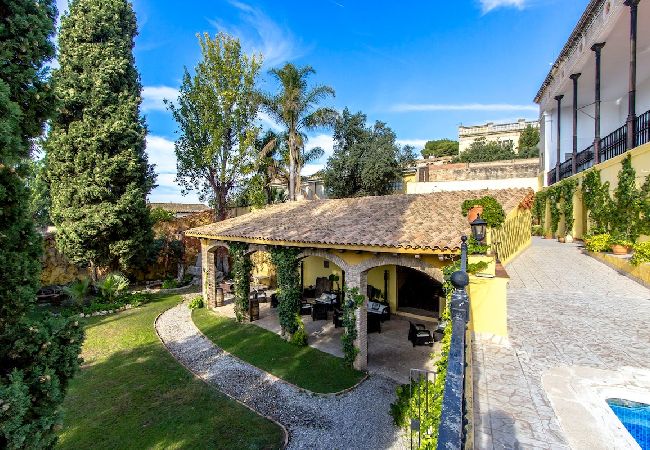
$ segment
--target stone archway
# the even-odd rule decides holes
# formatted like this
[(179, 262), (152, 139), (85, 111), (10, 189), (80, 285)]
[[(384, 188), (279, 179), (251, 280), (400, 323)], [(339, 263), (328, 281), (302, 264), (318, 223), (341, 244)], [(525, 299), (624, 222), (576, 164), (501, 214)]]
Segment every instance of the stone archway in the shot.
[(213, 308), (218, 306), (222, 306), (222, 299), (219, 299), (220, 304), (217, 303), (218, 300), (216, 295), (217, 281), (217, 269), (216, 264), (217, 252), (221, 249), (229, 250), (228, 244), (220, 241), (201, 239), (201, 261), (202, 283), (202, 293), (204, 301), (208, 308)]

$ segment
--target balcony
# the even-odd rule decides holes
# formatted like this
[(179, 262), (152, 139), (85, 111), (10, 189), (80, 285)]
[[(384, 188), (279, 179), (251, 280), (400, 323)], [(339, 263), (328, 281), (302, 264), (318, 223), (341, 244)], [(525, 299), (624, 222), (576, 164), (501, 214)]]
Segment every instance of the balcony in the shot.
[[(625, 124), (600, 140), (600, 145), (599, 162), (603, 162), (626, 152), (627, 125)], [(634, 142), (634, 148), (649, 142), (650, 142), (650, 111), (647, 111), (636, 118)], [(594, 146), (593, 144), (576, 154), (576, 174), (594, 166)], [(549, 186), (572, 175), (572, 157), (560, 163), (559, 180), (557, 180), (555, 168), (547, 173), (547, 183)]]

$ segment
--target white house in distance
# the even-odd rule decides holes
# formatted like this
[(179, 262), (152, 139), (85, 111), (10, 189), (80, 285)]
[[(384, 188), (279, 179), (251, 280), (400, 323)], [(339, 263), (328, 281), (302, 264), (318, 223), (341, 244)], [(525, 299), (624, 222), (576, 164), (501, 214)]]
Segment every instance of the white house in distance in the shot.
[(650, 2), (635, 0), (591, 0), (535, 97), (535, 102), (540, 106), (540, 148), (544, 151), (540, 163), (544, 173), (544, 185), (548, 185), (625, 152), (650, 140)]
[(468, 126), (460, 125), (458, 128), (459, 152), (461, 153), (467, 150), (476, 139), (480, 138), (484, 138), (488, 141), (493, 141), (511, 145), (517, 153), (518, 149), (519, 138), (522, 132), (529, 126), (535, 128), (539, 128), (539, 121), (527, 121), (524, 119), (519, 119), (518, 121), (509, 123), (495, 123), (491, 122), (480, 125)]

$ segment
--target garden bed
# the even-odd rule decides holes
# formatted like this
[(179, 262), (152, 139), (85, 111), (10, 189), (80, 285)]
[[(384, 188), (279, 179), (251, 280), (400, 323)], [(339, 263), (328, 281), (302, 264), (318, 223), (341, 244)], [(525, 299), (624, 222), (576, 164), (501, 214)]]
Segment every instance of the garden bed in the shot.
[(204, 308), (193, 310), (192, 318), (198, 329), (219, 347), (244, 361), (299, 387), (317, 393), (335, 393), (349, 388), (355, 385), (364, 377), (364, 373), (345, 366), (342, 359), (307, 346), (297, 346), (286, 341), (276, 334), (251, 324), (239, 323), (232, 319), (221, 316)]

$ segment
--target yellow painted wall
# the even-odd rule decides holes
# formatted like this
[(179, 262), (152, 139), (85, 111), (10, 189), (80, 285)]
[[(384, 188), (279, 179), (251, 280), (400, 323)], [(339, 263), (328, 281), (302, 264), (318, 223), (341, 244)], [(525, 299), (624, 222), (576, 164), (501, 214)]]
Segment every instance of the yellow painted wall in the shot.
[(507, 291), (506, 289), (509, 279), (497, 277), (493, 278), (481, 278), (474, 276), (470, 276), (470, 283), (468, 287), (468, 292), (470, 299), (470, 320), (469, 329), (476, 333), (506, 337), (508, 336), (507, 325)]
[(274, 264), (272, 263), (271, 258), (269, 253), (265, 251), (256, 251), (251, 256), (251, 260), (253, 264), (252, 273), (253, 276), (275, 278), (276, 274), (276, 269)]
[(494, 276), (496, 267), (496, 261), (493, 256), (481, 255), (468, 255), (468, 264), (474, 264), (482, 261), (487, 263), (488, 267), (484, 270), (479, 273)]
[[(329, 277), (330, 274), (334, 274), (339, 276), (338, 286), (341, 286), (342, 280), (342, 270), (335, 264), (329, 261), (329, 268), (325, 268), (324, 265), (325, 260), (323, 258), (312, 256), (308, 256), (302, 260), (303, 264), (303, 274), (304, 286), (316, 286), (316, 278), (321, 277)], [(337, 288), (337, 283), (333, 282), (333, 287)]]
[(531, 242), (531, 229), (532, 217), (530, 209), (516, 208), (507, 214), (504, 224), (499, 229), (491, 230), (492, 241), (497, 243), (493, 247), (498, 253), (499, 258), (502, 264), (506, 264), (523, 250), (529, 246)]
[(397, 273), (395, 265), (386, 265), (373, 268), (368, 272), (367, 279), (367, 284), (379, 289), (383, 292), (384, 290), (384, 271), (388, 269), (388, 302), (393, 313), (397, 308)]
[[(610, 194), (612, 196), (618, 182), (618, 174), (622, 167), (622, 160), (631, 154), (631, 163), (636, 172), (636, 178), (637, 186), (640, 187), (650, 173), (650, 143), (632, 149), (624, 154), (598, 164), (595, 168), (601, 171), (601, 182), (610, 182)], [(584, 205), (580, 185), (574, 196), (574, 216), (575, 220), (572, 232), (573, 237), (580, 238), (588, 231), (588, 225), (585, 215), (586, 211)], [(545, 225), (545, 232), (550, 233), (550, 214), (548, 204)], [(565, 233), (564, 222), (562, 216), (560, 224), (558, 228), (558, 234), (562, 237)], [(584, 177), (584, 171), (570, 177), (581, 181)], [(650, 237), (643, 236), (638, 240), (643, 241), (650, 239)]]

